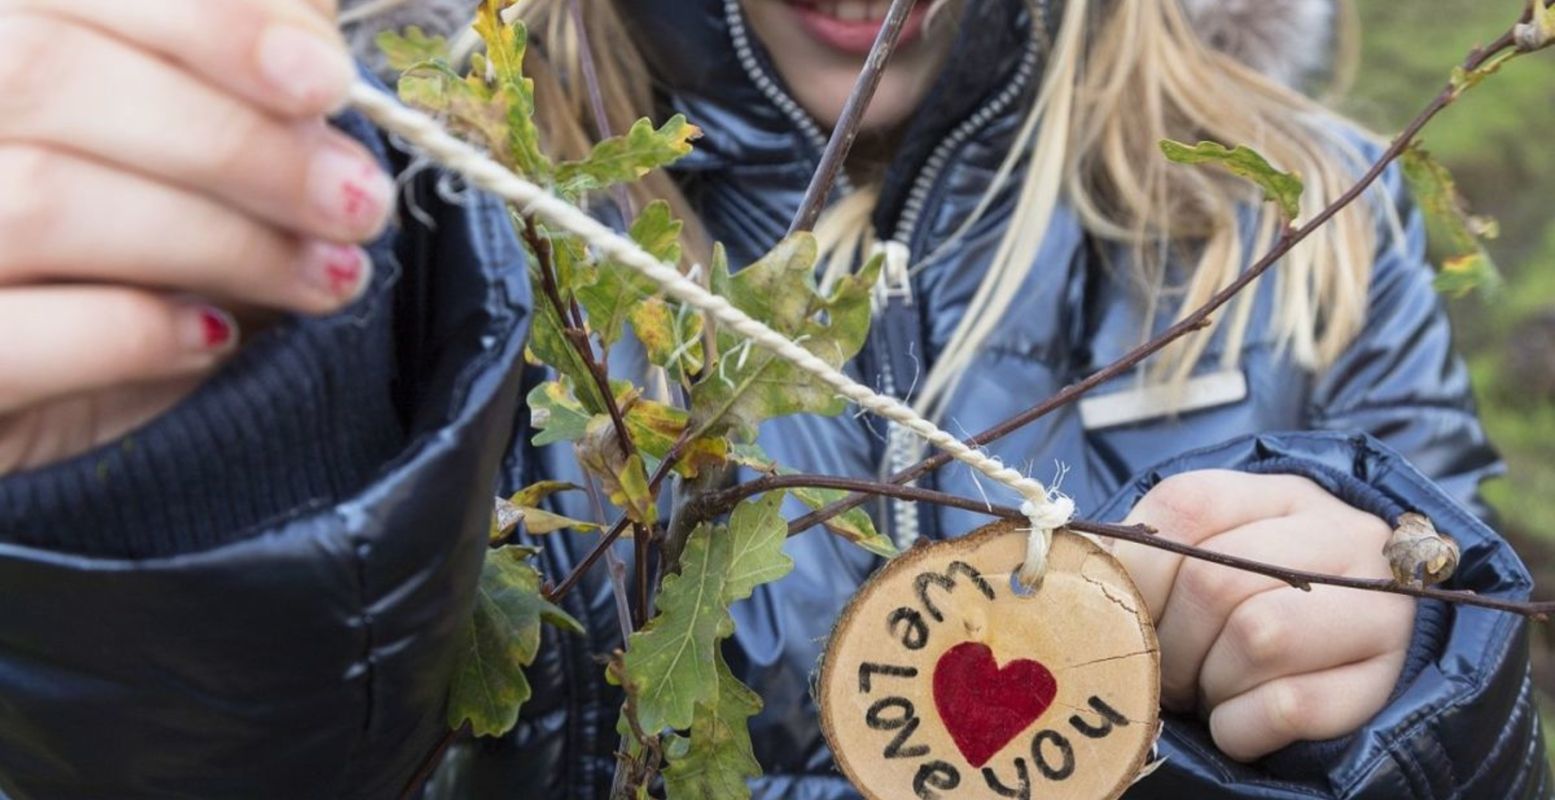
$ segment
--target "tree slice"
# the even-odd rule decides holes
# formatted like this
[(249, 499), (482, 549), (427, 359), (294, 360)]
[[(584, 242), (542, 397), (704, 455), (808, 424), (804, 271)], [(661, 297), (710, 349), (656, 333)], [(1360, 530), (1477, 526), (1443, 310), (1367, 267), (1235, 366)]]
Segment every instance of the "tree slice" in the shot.
[(1140, 772), (1157, 736), (1160, 692), (1158, 643), (1148, 612), (1125, 571), (1112, 556), (1085, 538), (1064, 532), (1056, 534), (1045, 582), (1036, 594), (1025, 593), (1011, 579), (1024, 558), (1027, 534), (1017, 523), (991, 525), (964, 538), (919, 546), (887, 565), (865, 584), (843, 612), (824, 655), (817, 690), (823, 729), (841, 770), (871, 800), (910, 798), (1022, 798), (1108, 800), (1119, 797)]

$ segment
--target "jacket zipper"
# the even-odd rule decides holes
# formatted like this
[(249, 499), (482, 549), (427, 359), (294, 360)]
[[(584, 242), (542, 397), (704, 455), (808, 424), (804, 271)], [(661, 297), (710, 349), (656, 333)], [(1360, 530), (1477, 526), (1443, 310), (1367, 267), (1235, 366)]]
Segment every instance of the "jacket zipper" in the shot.
[[(913, 241), (930, 195), (956, 152), (976, 133), (1013, 104), (1029, 87), (1043, 48), (1034, 36), (1022, 57), (1013, 80), (1002, 91), (954, 129), (935, 148), (913, 185), (886, 250), (889, 264), (882, 279), (888, 283), (877, 304), (875, 326), (892, 331), (912, 330), (912, 335), (892, 335), (870, 338), (871, 343), (885, 351), (882, 358), (875, 359), (880, 369), (879, 384), (883, 392), (910, 401), (909, 392), (900, 392), (899, 375), (909, 374), (907, 369), (921, 369), (910, 349), (922, 340), (920, 319), (914, 305), (911, 268)], [(934, 514), (920, 514), (916, 504), (885, 498), (886, 513), (881, 516), (891, 524), (890, 536), (900, 549), (910, 547), (921, 537), (939, 538)], [(900, 472), (920, 461), (926, 451), (921, 441), (897, 424), (889, 422), (881, 478)], [(1040, 0), (1033, 12), (1035, 26), (1047, 12), (1048, 0)], [(905, 262), (893, 271), (890, 264), (894, 251)]]
[[(890, 242), (884, 244), (889, 259), (901, 259), (882, 279), (884, 290), (877, 294), (876, 326), (899, 335), (871, 336), (868, 344), (872, 350), (883, 350), (883, 358), (877, 359), (879, 387), (884, 393), (910, 400), (911, 385), (904, 390), (899, 384), (899, 376), (909, 375), (914, 368), (913, 344), (922, 341), (921, 326), (914, 304), (910, 264), (912, 242), (929, 197), (954, 154), (977, 132), (1014, 103), (1028, 88), (1042, 52), (1041, 42), (1034, 36), (1025, 50), (1013, 80), (980, 109), (953, 129), (935, 148), (914, 182)], [(828, 139), (811, 116), (764, 70), (754, 50), (739, 0), (724, 0), (725, 17), (738, 60), (748, 76), (765, 97), (779, 109), (819, 153), (825, 150)], [(887, 499), (883, 519), (890, 527), (890, 534), (899, 547), (909, 547), (923, 535), (935, 536), (932, 514), (920, 516), (917, 505)], [(891, 422), (881, 466), (882, 476), (898, 472), (919, 461), (925, 449), (911, 433)], [(1049, 10), (1050, 0), (1034, 0), (1032, 25), (1041, 25)], [(838, 177), (835, 196), (845, 196), (854, 190), (844, 173)]]
[[(737, 57), (743, 69), (762, 94), (781, 111), (815, 149), (816, 154), (824, 152), (829, 140), (811, 116), (763, 69), (752, 45), (740, 0), (725, 0), (724, 7), (726, 21)], [(853, 189), (846, 173), (838, 175), (833, 196), (841, 197), (851, 193)]]

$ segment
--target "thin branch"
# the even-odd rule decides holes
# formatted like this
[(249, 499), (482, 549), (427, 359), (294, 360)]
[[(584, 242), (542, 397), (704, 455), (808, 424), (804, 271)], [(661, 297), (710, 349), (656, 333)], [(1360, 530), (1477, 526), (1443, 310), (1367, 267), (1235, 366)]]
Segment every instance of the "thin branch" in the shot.
[[(564, 335), (585, 364), (599, 391), (612, 423), (617, 440), (624, 458), (639, 454), (613, 392), (605, 364), (595, 354), (576, 301), (569, 304), (562, 298), (555, 276), (553, 247), (548, 239), (540, 234), (533, 220), (525, 218), (524, 237), (536, 255), (543, 291), (559, 317), (564, 321)], [(647, 622), (651, 600), (649, 596), (649, 547), (651, 539), (649, 526), (622, 518), (586, 564), (590, 567), (619, 537), (629, 523), (633, 529), (636, 601), (631, 610), (633, 627), (640, 629)], [(657, 480), (650, 483), (650, 494), (656, 497), (662, 478), (656, 475)], [(659, 473), (668, 474), (662, 464)], [(558, 597), (566, 592), (557, 592), (552, 597)]]
[[(982, 447), (1073, 403), (1102, 384), (1125, 374), (1179, 339), (1210, 324), (1211, 316), (1259, 278), (1298, 245), (1365, 194), (1414, 141), (1422, 129), (1458, 97), (1457, 89), (1450, 82), (1411, 122), (1367, 172), (1354, 185), (1311, 220), (1299, 227), (1287, 228), (1270, 251), (1199, 308), (1152, 339), (1081, 381), (1071, 385), (1039, 404), (967, 440), (969, 446)], [(860, 505), (868, 499), (865, 495), (852, 495), (804, 516), (792, 523), (791, 531), (806, 530)], [(953, 458), (942, 452), (926, 458), (915, 465), (890, 476), (890, 483), (908, 483), (949, 463)], [(1463, 68), (1471, 72), (1514, 44), (1513, 32), (1508, 32), (1488, 46), (1476, 50), (1464, 61)]]
[(647, 622), (651, 615), (651, 582), (649, 566), (650, 548), (652, 542), (651, 533), (648, 527), (640, 524), (634, 524), (634, 561), (635, 569), (634, 582), (636, 603), (633, 608), (633, 622), (634, 630), (640, 630)]
[[(1544, 621), (1555, 611), (1555, 602), (1524, 602), (1500, 600), (1468, 591), (1410, 587), (1392, 581), (1350, 578), (1283, 567), (1233, 556), (1180, 543), (1159, 536), (1157, 531), (1147, 526), (1127, 526), (1075, 520), (1067, 526), (1071, 530), (1117, 540), (1127, 541), (1191, 558), (1277, 579), (1306, 592), (1314, 585), (1325, 585), (1365, 591), (1388, 593), (1493, 609)], [(711, 514), (723, 513), (745, 498), (779, 489), (812, 488), (838, 489), (962, 509), (1004, 519), (1022, 521), (1027, 517), (1017, 509), (995, 505), (921, 488), (864, 480), (812, 475), (782, 475), (762, 478), (706, 497), (700, 511)]]
[[(595, 124), (598, 139), (602, 141), (611, 138), (613, 134), (602, 91), (591, 41), (588, 35), (581, 0), (569, 0), (569, 11), (574, 27), (578, 34), (575, 38), (578, 48), (579, 61)], [(626, 184), (618, 184), (612, 187), (612, 196), (624, 219), (629, 220), (636, 214)]]
[[(597, 544), (560, 584), (546, 592), (547, 598), (553, 602), (558, 601), (575, 588), (581, 581), (584, 575), (602, 558), (604, 554), (623, 534), (631, 520), (623, 516), (605, 533)], [(649, 494), (656, 497), (664, 481), (680, 460), (691, 440), (689, 436), (683, 435), (671, 448), (649, 481)]]
[(813, 229), (841, 173), (858, 134), (868, 107), (873, 98), (917, 0), (894, 0), (862, 70), (848, 98), (789, 231), (789, 235)]
[(404, 787), (398, 800), (410, 800), (420, 794), (426, 783), (432, 776), (452, 744), (469, 730), (468, 724), (448, 730), (423, 761)]

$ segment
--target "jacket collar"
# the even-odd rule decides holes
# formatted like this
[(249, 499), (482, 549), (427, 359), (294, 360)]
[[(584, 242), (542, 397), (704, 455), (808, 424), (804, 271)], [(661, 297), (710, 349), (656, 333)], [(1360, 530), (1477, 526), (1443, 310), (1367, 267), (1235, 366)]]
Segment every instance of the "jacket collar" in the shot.
[[(793, 99), (764, 48), (749, 27), (739, 0), (634, 0), (620, 5), (631, 26), (642, 32), (647, 56), (676, 108), (690, 113), (706, 132), (694, 155), (679, 167), (684, 170), (703, 171), (815, 162), (825, 143), (826, 133)], [(1005, 94), (998, 113), (1017, 114), (1024, 106), (1009, 94), (1030, 95), (1037, 69), (1029, 11), (1024, 0), (969, 0), (958, 27), (957, 39), (944, 71), (904, 133), (886, 177), (878, 219), (883, 222), (897, 217), (910, 199), (912, 185), (941, 143), (973, 121), (986, 126), (992, 101)], [(1052, 26), (1061, 0), (1034, 0), (1043, 9), (1045, 26)]]

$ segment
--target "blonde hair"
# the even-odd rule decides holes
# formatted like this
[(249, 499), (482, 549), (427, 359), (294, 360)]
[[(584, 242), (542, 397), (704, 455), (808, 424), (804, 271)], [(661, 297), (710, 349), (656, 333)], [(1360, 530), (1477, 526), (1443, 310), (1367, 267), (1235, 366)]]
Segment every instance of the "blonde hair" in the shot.
[[(1063, 21), (1050, 42), (1042, 82), (1010, 151), (965, 232), (1004, 187), (1015, 186), (1018, 203), (981, 285), (939, 360), (919, 388), (917, 406), (930, 413), (940, 407), (1013, 302), (1030, 271), (1057, 210), (1066, 202), (1092, 237), (1125, 250), (1146, 312), (1144, 336), (1156, 324), (1162, 295), (1174, 297), (1179, 315), (1193, 310), (1230, 282), (1280, 235), (1280, 222), (1273, 213), (1246, 215), (1260, 200), (1248, 184), (1214, 172), (1168, 164), (1157, 149), (1162, 138), (1252, 145), (1279, 168), (1299, 173), (1307, 185), (1301, 216), (1310, 218), (1346, 189), (1365, 165), (1346, 124), (1316, 102), (1201, 42), (1180, 2), (1155, 0), (1067, 0)], [(584, 46), (592, 51), (608, 129), (619, 132), (653, 109), (653, 87), (647, 65), (611, 0), (526, 0), (517, 8), (537, 43), (532, 60), (542, 132), (564, 158), (582, 155), (599, 134), (582, 68)], [(1315, 371), (1334, 362), (1362, 326), (1377, 238), (1378, 208), (1357, 204), (1298, 246), (1276, 270), (1278, 305), (1269, 323), (1275, 340), (1298, 364)], [(830, 273), (850, 269), (874, 243), (871, 216), (877, 193), (865, 186), (834, 205), (817, 229)], [(1179, 386), (1202, 358), (1213, 336), (1224, 335), (1224, 362), (1235, 363), (1251, 323), (1251, 290), (1207, 330), (1190, 336), (1154, 359), (1149, 376)], [(655, 197), (668, 199), (690, 223), (696, 220), (683, 197), (666, 175), (658, 175), (632, 189), (639, 204)], [(572, 3), (581, 3), (588, 23), (586, 41), (574, 23)], [(1169, 284), (1168, 268), (1173, 262), (1191, 265), (1180, 283)], [(694, 227), (692, 255), (708, 251), (705, 234)], [(1034, 23), (1034, 37), (1050, 34)]]

